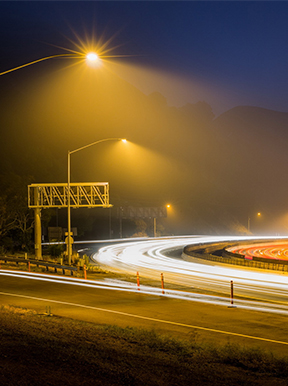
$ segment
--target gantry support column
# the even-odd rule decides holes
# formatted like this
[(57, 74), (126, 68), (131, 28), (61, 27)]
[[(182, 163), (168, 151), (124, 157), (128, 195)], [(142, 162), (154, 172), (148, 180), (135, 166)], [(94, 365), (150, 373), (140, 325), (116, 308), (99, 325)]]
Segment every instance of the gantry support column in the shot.
[[(35, 255), (36, 259), (42, 259), (42, 248), (41, 241), (42, 243), (41, 226), (41, 208), (38, 207), (34, 209), (34, 227), (35, 247)], [(36, 206), (39, 206), (39, 194), (38, 189), (37, 187), (34, 191), (34, 201), (36, 204)]]
[(41, 229), (41, 209), (50, 208), (55, 208), (68, 207), (68, 228), (70, 236), (67, 240), (68, 250), (69, 264), (71, 264), (73, 237), (72, 239), (71, 224), (71, 208), (88, 207), (96, 208), (97, 207), (109, 208), (113, 205), (109, 205), (109, 186), (108, 182), (84, 183), (70, 183), (70, 156), (69, 154), (68, 169), (68, 183), (44, 184), (32, 184), (28, 186), (28, 207), (34, 210), (34, 215), (35, 219), (34, 223), (35, 241), (35, 257), (42, 260), (42, 251), (41, 244), (42, 240)]

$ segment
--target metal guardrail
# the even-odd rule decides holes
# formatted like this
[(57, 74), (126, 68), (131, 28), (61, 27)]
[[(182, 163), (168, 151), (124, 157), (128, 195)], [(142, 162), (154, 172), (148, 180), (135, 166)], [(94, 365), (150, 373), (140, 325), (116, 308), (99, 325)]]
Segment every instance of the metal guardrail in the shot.
[(65, 275), (65, 271), (70, 271), (71, 275), (72, 276), (73, 276), (73, 272), (78, 272), (79, 270), (83, 270), (83, 267), (68, 266), (57, 264), (53, 264), (55, 263), (41, 261), (37, 260), (33, 260), (22, 258), (16, 258), (12, 257), (0, 256), (0, 261), (4, 261), (5, 263), (9, 262), (13, 262), (17, 265), (20, 263), (29, 265), (34, 265), (38, 267), (45, 267), (47, 272), (48, 270), (49, 272), (49, 268), (54, 268), (54, 272), (57, 274), (58, 270), (62, 270), (62, 274)]

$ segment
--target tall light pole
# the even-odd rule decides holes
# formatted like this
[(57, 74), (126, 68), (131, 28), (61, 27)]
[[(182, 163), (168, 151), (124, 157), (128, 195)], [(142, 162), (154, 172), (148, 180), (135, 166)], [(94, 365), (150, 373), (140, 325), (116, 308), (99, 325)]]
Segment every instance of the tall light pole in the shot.
[(68, 171), (67, 180), (67, 204), (68, 214), (67, 218), (68, 222), (68, 238), (67, 242), (68, 248), (68, 264), (71, 265), (71, 255), (72, 249), (71, 236), (72, 238), (71, 231), (71, 205), (70, 196), (71, 192), (70, 191), (71, 169), (71, 154), (72, 154), (90, 147), (102, 142), (111, 141), (121, 141), (125, 143), (127, 139), (117, 138), (105, 138), (107, 139), (102, 139), (84, 146), (76, 149), (72, 151), (68, 151), (68, 162), (67, 173)]
[[(248, 228), (247, 226), (248, 232), (250, 232), (250, 227), (251, 219), (252, 218), (248, 217)], [(261, 216), (261, 212), (257, 212), (257, 217), (260, 217)]]
[[(155, 216), (153, 219), (153, 229), (154, 237), (157, 237), (157, 220)], [(167, 209), (168, 209), (172, 206), (169, 204), (167, 204), (166, 207), (166, 218), (167, 216)]]

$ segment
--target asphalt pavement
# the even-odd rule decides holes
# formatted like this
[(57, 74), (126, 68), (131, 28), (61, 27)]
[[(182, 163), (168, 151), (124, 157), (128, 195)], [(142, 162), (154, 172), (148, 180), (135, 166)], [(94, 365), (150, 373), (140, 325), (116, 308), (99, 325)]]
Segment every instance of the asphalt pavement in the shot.
[[(57, 282), (49, 282), (24, 278), (0, 275), (1, 284), (0, 297), (0, 304), (32, 309), (39, 313), (46, 313), (48, 308), (52, 315), (92, 322), (98, 324), (115, 324), (121, 327), (133, 327), (144, 328), (175, 337), (209, 343), (218, 344), (224, 344), (228, 342), (243, 345), (247, 347), (259, 347), (288, 357), (288, 339), (287, 316), (231, 307), (206, 304), (186, 300), (169, 298), (164, 295), (149, 295), (138, 292), (129, 292), (99, 288), (93, 288)], [(86, 282), (80, 279), (79, 283)]]

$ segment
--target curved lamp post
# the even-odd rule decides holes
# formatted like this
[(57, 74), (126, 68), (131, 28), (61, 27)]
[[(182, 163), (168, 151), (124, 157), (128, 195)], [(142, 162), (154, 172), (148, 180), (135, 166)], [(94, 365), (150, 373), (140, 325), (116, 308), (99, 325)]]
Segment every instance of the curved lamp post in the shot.
[(77, 54), (61, 54), (53, 55), (41, 58), (13, 68), (0, 73), (0, 76), (17, 70), (43, 61), (51, 59), (60, 57), (64, 57), (70, 59), (75, 59), (80, 58), (85, 59), (85, 58), (89, 61), (94, 62), (100, 60), (99, 56), (95, 53), (92, 52), (87, 54), (82, 54), (80, 53), (76, 55)]
[(126, 142), (126, 139), (118, 138), (105, 138), (107, 139), (102, 139), (84, 146), (71, 151), (68, 151), (68, 164), (67, 173), (68, 171), (67, 180), (68, 184), (67, 185), (67, 191), (68, 189), (67, 196), (68, 220), (68, 244), (67, 242), (68, 248), (68, 264), (71, 265), (71, 255), (72, 249), (71, 236), (72, 238), (71, 231), (71, 211), (70, 192), (71, 170), (71, 154), (72, 154), (90, 147), (102, 142), (111, 141), (119, 141)]

